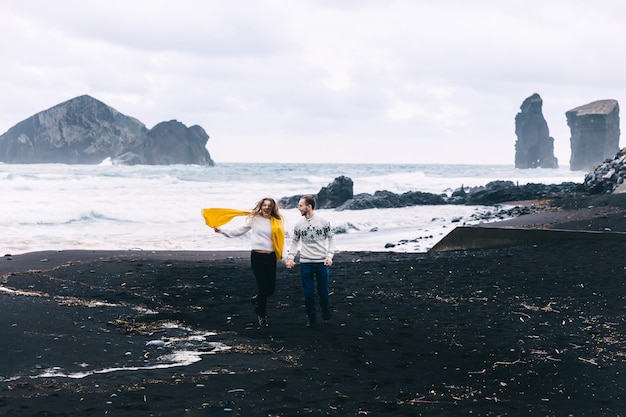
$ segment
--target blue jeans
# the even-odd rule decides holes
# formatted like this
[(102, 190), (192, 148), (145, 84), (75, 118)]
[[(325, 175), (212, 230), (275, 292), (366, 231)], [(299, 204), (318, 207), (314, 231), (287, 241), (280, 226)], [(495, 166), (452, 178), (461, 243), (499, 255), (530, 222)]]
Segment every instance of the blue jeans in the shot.
[(317, 280), (317, 289), (320, 306), (323, 311), (328, 311), (329, 297), (329, 268), (322, 263), (300, 263), (300, 271), (304, 296), (306, 313), (309, 319), (315, 321), (316, 317), (315, 296), (315, 277)]

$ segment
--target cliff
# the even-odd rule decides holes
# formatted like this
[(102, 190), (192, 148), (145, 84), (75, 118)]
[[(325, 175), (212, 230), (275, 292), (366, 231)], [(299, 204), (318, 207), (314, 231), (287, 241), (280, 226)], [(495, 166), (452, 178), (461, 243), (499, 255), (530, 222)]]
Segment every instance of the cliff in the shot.
[(188, 128), (179, 122), (172, 121), (148, 130), (145, 125), (136, 119), (125, 115), (87, 94), (67, 101), (34, 115), (10, 128), (7, 132), (0, 136), (0, 162), (26, 164), (35, 163), (97, 164), (108, 158), (120, 164), (185, 164), (214, 165), (206, 148), (209, 137), (200, 126)]
[(612, 158), (619, 150), (620, 129), (619, 124), (619, 106), (617, 100), (599, 100), (573, 109), (566, 112), (567, 123), (570, 128), (571, 136), (570, 143), (571, 149), (570, 170), (587, 170), (596, 166), (608, 158)]

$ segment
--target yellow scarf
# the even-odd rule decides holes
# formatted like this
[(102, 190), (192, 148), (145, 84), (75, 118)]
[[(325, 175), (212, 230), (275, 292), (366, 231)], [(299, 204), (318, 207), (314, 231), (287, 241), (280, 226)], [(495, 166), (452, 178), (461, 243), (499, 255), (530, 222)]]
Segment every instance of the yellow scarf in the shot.
[[(207, 226), (214, 228), (221, 226), (231, 221), (234, 217), (250, 215), (253, 212), (242, 210), (223, 208), (206, 208), (201, 210)], [(272, 240), (277, 260), (281, 260), (284, 246), (284, 228), (282, 220), (271, 217), (270, 218), (272, 233)]]

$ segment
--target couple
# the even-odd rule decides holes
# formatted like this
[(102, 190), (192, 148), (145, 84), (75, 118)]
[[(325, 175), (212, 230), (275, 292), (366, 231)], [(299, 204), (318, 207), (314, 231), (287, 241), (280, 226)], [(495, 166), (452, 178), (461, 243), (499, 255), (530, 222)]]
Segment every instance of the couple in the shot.
[[(258, 202), (252, 212), (226, 209), (203, 209), (203, 215), (207, 223), (216, 232), (228, 237), (238, 237), (251, 230), (251, 266), (258, 285), (258, 294), (251, 299), (258, 317), (259, 326), (268, 327), (267, 312), (267, 298), (274, 294), (276, 281), (277, 261), (282, 260), (282, 252), (284, 245), (284, 232), (283, 221), (277, 203), (272, 198), (265, 198)], [(286, 267), (290, 270), (295, 264), (294, 260), (300, 246), (300, 268), (307, 318), (307, 327), (316, 327), (315, 287), (314, 278), (317, 278), (317, 289), (323, 319), (328, 321), (331, 317), (329, 306), (329, 271), (334, 253), (334, 237), (330, 223), (325, 219), (315, 214), (316, 199), (311, 195), (305, 195), (299, 200), (298, 209), (303, 217), (294, 227), (292, 242), (287, 256)], [(227, 230), (218, 228), (236, 216), (248, 215), (245, 225), (235, 229)]]

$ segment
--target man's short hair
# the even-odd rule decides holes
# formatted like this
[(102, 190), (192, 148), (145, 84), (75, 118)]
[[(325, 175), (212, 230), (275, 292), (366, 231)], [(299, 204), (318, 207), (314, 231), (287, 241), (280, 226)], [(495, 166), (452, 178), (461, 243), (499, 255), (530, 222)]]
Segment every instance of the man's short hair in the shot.
[(313, 208), (311, 209), (315, 209), (316, 201), (314, 196), (309, 194), (310, 195), (305, 195), (301, 197), (305, 202), (306, 205), (309, 205)]

